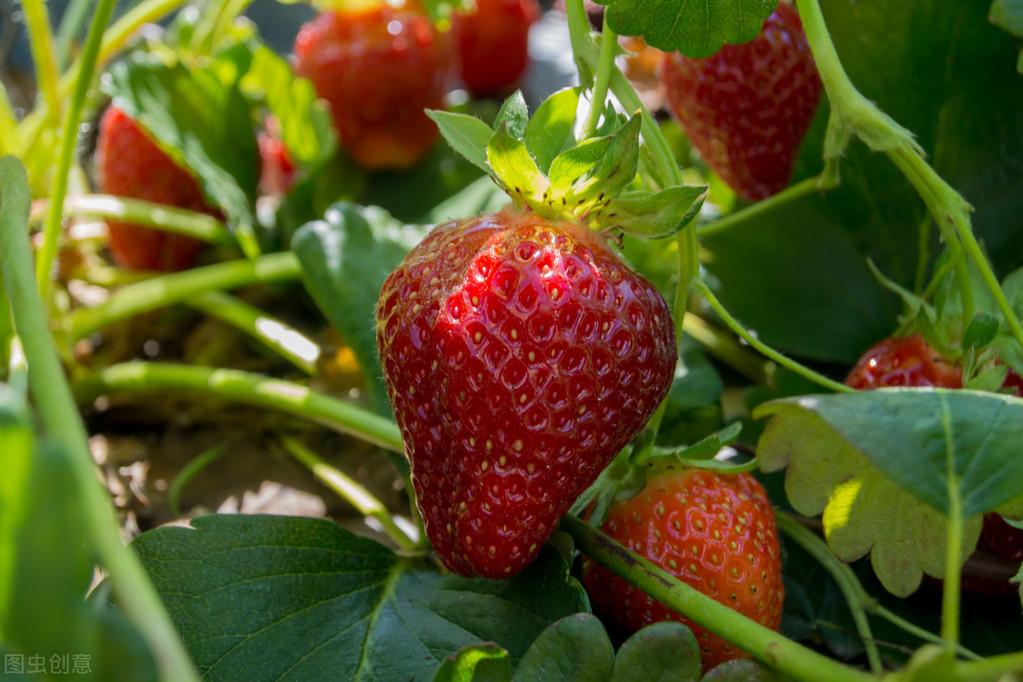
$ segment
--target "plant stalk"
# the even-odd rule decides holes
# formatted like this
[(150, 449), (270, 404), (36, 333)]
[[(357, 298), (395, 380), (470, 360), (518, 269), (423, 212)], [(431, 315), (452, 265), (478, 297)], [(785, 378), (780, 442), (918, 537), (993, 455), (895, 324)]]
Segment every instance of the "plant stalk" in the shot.
[(617, 34), (608, 26), (606, 12), (603, 22), (597, 68), (594, 87), (592, 91), (590, 109), (582, 131), (582, 138), (589, 138), (595, 133), (604, 110), (612, 73), (615, 67), (615, 54), (617, 46)]
[(58, 83), (59, 79), (52, 30), (47, 6), (45, 0), (24, 0), (21, 4), (28, 34), (38, 87), (47, 110), (47, 121), (50, 127), (56, 128), (59, 124), (60, 118), (61, 100), (58, 94)]
[(0, 257), (17, 331), (22, 340), (28, 364), (28, 380), (33, 399), (49, 437), (67, 449), (82, 502), (82, 512), (90, 541), (108, 572), (122, 608), (143, 634), (154, 652), (165, 682), (197, 682), (198, 676), (166, 611), (136, 555), (122, 543), (119, 524), (110, 500), (98, 479), (87, 441), (87, 434), (69, 388), (49, 330), (43, 305), (31, 268), (32, 260), (28, 237), (29, 192), (24, 169), (14, 157), (5, 157), (0, 160)]
[(80, 339), (108, 325), (132, 316), (174, 304), (190, 301), (207, 292), (236, 288), (247, 284), (272, 282), (297, 279), (302, 271), (297, 259), (290, 251), (266, 255), (254, 260), (242, 259), (151, 278), (119, 289), (103, 304), (89, 308), (78, 308), (67, 317), (67, 330), (72, 340)]
[(702, 238), (722, 233), (740, 227), (751, 224), (766, 213), (782, 205), (812, 194), (834, 188), (834, 184), (828, 182), (824, 175), (818, 175), (803, 180), (766, 199), (752, 204), (712, 222), (697, 227), (697, 233)]
[(44, 228), (42, 245), (37, 253), (36, 268), (37, 283), (44, 305), (49, 305), (54, 264), (59, 246), (63, 213), (63, 203), (67, 193), (69, 174), (77, 143), (78, 130), (84, 104), (92, 84), (99, 51), (104, 32), (111, 19), (117, 0), (98, 0), (79, 62), (80, 66), (74, 85), (69, 106), (65, 116), (50, 196), (50, 204)]

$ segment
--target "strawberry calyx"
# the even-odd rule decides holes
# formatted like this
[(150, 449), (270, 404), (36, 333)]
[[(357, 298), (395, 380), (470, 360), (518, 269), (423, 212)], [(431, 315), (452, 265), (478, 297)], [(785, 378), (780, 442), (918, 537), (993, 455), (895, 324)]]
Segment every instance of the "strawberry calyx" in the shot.
[(568, 88), (550, 95), (530, 118), (522, 92), (516, 92), (504, 102), (492, 126), (473, 116), (446, 111), (428, 111), (451, 147), (491, 176), (506, 191), (516, 205), (551, 220), (580, 223), (597, 232), (614, 230), (644, 238), (669, 237), (685, 227), (698, 213), (706, 194), (706, 187), (681, 185), (661, 187), (652, 182), (645, 184), (639, 174), (641, 115), (638, 111), (628, 117), (609, 110), (593, 136), (576, 140), (575, 131), (580, 88)]

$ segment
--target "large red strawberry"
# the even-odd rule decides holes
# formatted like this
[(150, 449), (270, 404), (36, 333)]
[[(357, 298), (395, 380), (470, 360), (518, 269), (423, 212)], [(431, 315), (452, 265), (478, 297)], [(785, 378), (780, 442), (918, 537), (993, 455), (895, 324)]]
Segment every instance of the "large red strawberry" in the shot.
[[(101, 119), (97, 150), (99, 183), (103, 192), (122, 197), (138, 199), (219, 216), (218, 212), (207, 203), (196, 179), (178, 165), (153, 142), (134, 120), (119, 108), (111, 106)], [(185, 236), (151, 229), (111, 219), (108, 223), (110, 248), (117, 262), (124, 267), (136, 270), (176, 271), (190, 267), (203, 246), (202, 242)]]
[[(669, 465), (648, 479), (643, 489), (633, 497), (612, 505), (602, 529), (614, 539), (710, 597), (769, 628), (777, 630), (781, 621), (784, 597), (779, 540), (772, 507), (762, 486), (749, 474), (727, 475)], [(704, 670), (747, 655), (716, 635), (695, 624), (594, 562), (586, 561), (582, 578), (597, 612), (629, 634), (657, 621), (675, 620), (687, 624), (698, 638)]]
[(887, 387), (926, 387), (961, 388), (962, 384), (961, 369), (946, 362), (918, 335), (883, 340), (871, 348), (860, 358), (847, 377), (846, 384), (857, 389), (871, 389)]
[(749, 200), (763, 199), (783, 189), (789, 182), (797, 149), (811, 122), (817, 106), (821, 85), (798, 15), (791, 6), (782, 2), (766, 21), (759, 36), (749, 43), (725, 47), (711, 57), (696, 59), (676, 53), (667, 54), (662, 63), (662, 77), (671, 107), (690, 140), (707, 163), (741, 196)]
[(670, 310), (656, 288), (621, 262), (598, 235), (577, 224), (557, 223), (512, 209), (499, 213), (437, 226), (384, 282), (377, 311), (377, 339), (386, 383), (412, 469), (412, 480), (429, 537), (445, 565), (459, 574), (501, 578), (517, 573), (533, 559), (569, 507), (648, 420), (671, 383), (677, 356)]
[(414, 165), (432, 145), (438, 136), (437, 128), (424, 113), (425, 108), (442, 108), (451, 60), (451, 50), (443, 35), (437, 33), (428, 19), (416, 13), (382, 5), (322, 13), (303, 26), (295, 41), (296, 72), (312, 81), (319, 95), (329, 103), (342, 146), (360, 166), (370, 169), (401, 169)]
[(539, 18), (540, 10), (537, 0), (476, 0), (473, 11), (455, 14), (453, 29), (459, 54), (461, 79), (468, 90), (476, 96), (490, 96), (506, 94), (517, 86), (528, 65), (528, 40), (530, 27)]

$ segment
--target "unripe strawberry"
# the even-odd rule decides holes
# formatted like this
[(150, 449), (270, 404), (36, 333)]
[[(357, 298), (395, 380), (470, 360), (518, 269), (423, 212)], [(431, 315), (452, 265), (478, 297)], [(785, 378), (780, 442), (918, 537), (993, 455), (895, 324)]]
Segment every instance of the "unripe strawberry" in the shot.
[(444, 565), (459, 574), (503, 578), (517, 573), (533, 559), (574, 500), (640, 430), (665, 395), (672, 380), (677, 353), (670, 310), (657, 289), (620, 261), (598, 235), (576, 224), (552, 222), (532, 214), (508, 211), (437, 226), (384, 282), (377, 311), (377, 340), (388, 392), (401, 431), (427, 533)]
[[(100, 125), (97, 150), (98, 174), (101, 191), (111, 195), (142, 200), (210, 214), (219, 217), (219, 212), (208, 204), (196, 179), (178, 165), (152, 141), (136, 122), (116, 106), (110, 106), (103, 116)], [(204, 242), (184, 236), (110, 219), (108, 223), (110, 249), (117, 262), (123, 267), (135, 270), (175, 271), (191, 267)]]
[(791, 6), (782, 2), (765, 22), (759, 37), (742, 45), (726, 46), (713, 56), (696, 60), (674, 52), (667, 54), (662, 63), (662, 78), (671, 108), (690, 140), (706, 162), (741, 196), (749, 200), (763, 199), (783, 189), (789, 182), (798, 148), (816, 112), (821, 85), (798, 15)]

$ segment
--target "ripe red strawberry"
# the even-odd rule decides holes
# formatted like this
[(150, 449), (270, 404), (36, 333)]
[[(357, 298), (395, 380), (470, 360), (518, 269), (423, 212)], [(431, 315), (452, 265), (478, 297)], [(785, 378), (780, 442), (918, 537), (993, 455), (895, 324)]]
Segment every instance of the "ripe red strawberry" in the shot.
[(872, 389), (886, 387), (924, 387), (929, 386), (949, 388), (962, 388), (961, 369), (947, 363), (918, 335), (907, 337), (885, 339), (868, 350), (859, 360), (847, 377), (846, 384), (857, 389)]
[[(777, 630), (781, 621), (784, 597), (779, 540), (772, 508), (763, 487), (749, 474), (726, 475), (671, 465), (650, 477), (638, 495), (612, 505), (602, 529), (611, 537), (703, 593), (767, 627)], [(692, 629), (700, 645), (703, 665), (705, 671), (727, 661), (748, 655), (684, 617), (592, 561), (584, 563), (583, 581), (597, 612), (628, 634), (652, 623), (671, 620), (685, 623)]]
[(532, 214), (509, 211), (437, 226), (384, 282), (377, 311), (378, 345), (387, 387), (412, 468), (412, 479), (429, 538), (445, 565), (458, 574), (502, 578), (518, 572), (533, 559), (570, 505), (646, 422), (669, 388), (677, 359), (671, 312), (656, 288), (624, 265), (596, 234), (576, 224), (556, 224)]
[[(101, 119), (97, 149), (99, 184), (104, 193), (158, 203), (220, 216), (219, 212), (208, 204), (196, 179), (164, 153), (128, 115), (112, 105)], [(191, 267), (204, 242), (184, 236), (114, 220), (108, 221), (109, 245), (115, 259), (123, 267), (135, 270), (175, 271)]]
[(798, 15), (791, 6), (782, 3), (766, 21), (759, 36), (749, 43), (725, 47), (709, 58), (695, 59), (676, 53), (667, 54), (662, 63), (662, 76), (671, 108), (692, 143), (707, 163), (741, 196), (749, 200), (763, 199), (783, 189), (789, 182), (797, 149), (811, 122), (817, 106), (821, 85)]
[(302, 27), (295, 42), (296, 71), (313, 83), (319, 95), (329, 103), (342, 146), (360, 166), (369, 169), (402, 169), (414, 165), (432, 145), (438, 136), (437, 128), (423, 111), (428, 108), (442, 108), (451, 57), (451, 51), (445, 37), (437, 33), (428, 19), (415, 13), (381, 4), (374, 7), (323, 13)]
[(259, 150), (262, 164), (259, 185), (261, 192), (268, 195), (282, 195), (287, 193), (294, 181), (296, 169), (281, 136), (279, 123), (273, 117), (268, 117), (265, 130), (259, 134), (258, 139)]
[(541, 16), (538, 0), (476, 0), (474, 11), (456, 14), (453, 23), (453, 31), (459, 53), (461, 80), (472, 94), (479, 97), (507, 94), (517, 86), (528, 65), (528, 39), (530, 27)]

